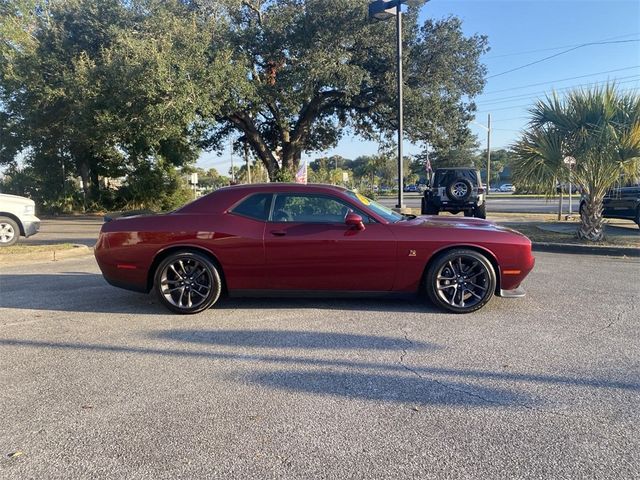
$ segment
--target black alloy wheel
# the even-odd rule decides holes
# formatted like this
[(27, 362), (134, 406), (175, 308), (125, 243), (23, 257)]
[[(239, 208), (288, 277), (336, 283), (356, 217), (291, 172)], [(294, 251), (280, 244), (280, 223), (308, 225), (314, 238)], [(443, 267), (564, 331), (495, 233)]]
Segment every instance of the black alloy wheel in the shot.
[(210, 259), (200, 253), (185, 251), (181, 251), (172, 254), (162, 261), (156, 270), (154, 281), (154, 286), (161, 302), (171, 311), (182, 314), (194, 314), (210, 308), (219, 298), (221, 293), (221, 278), (217, 268)]
[(425, 277), (425, 288), (430, 299), (435, 305), (455, 313), (470, 313), (483, 307), (492, 297), (496, 288), (496, 276), (493, 267), (487, 258), (480, 253), (473, 250), (463, 249), (454, 249), (439, 256), (430, 264)]

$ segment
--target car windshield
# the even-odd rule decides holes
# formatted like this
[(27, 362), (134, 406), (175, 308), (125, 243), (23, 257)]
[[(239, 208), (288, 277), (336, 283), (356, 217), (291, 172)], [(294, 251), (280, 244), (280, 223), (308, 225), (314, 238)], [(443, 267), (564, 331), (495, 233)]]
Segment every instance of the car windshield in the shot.
[(403, 215), (400, 214), (368, 198), (358, 193), (351, 191), (345, 192), (353, 199), (357, 202), (365, 206), (388, 221), (392, 223), (400, 221), (404, 219)]

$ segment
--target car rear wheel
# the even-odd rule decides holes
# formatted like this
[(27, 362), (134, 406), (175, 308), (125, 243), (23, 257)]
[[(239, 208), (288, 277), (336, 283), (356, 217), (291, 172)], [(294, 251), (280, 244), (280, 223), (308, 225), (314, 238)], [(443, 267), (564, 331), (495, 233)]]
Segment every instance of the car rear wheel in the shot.
[(430, 299), (435, 305), (455, 313), (470, 313), (483, 307), (493, 296), (496, 286), (496, 277), (493, 267), (487, 258), (478, 252), (466, 249), (454, 249), (439, 256), (430, 264), (425, 277), (425, 288)]
[(154, 281), (154, 287), (160, 300), (168, 309), (181, 314), (194, 314), (210, 308), (219, 299), (221, 291), (221, 278), (218, 270), (211, 260), (202, 254), (186, 251), (180, 251), (172, 254), (161, 262), (156, 271)]
[(6, 217), (0, 217), (0, 247), (9, 246), (13, 245), (18, 242), (20, 234), (19, 226), (17, 224), (13, 219)]

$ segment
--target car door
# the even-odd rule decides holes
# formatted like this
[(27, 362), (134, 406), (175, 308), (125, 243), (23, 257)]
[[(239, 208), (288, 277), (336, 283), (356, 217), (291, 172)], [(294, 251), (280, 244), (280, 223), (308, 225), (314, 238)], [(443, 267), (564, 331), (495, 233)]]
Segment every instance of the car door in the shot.
[[(264, 239), (269, 289), (277, 290), (340, 291), (387, 291), (392, 289), (396, 270), (396, 241), (391, 231), (385, 224), (377, 222), (356, 207), (341, 199), (328, 195), (318, 194), (280, 193), (275, 196), (270, 219), (266, 226)], [(361, 230), (345, 225), (344, 220), (348, 210), (363, 215), (365, 229)]]

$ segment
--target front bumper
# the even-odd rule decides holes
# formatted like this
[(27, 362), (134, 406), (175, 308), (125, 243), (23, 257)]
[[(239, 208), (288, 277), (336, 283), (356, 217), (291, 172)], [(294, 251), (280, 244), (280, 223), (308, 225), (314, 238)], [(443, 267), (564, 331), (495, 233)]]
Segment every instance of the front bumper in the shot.
[(29, 237), (39, 232), (40, 226), (40, 219), (34, 216), (27, 220), (23, 221), (24, 235), (25, 237)]

